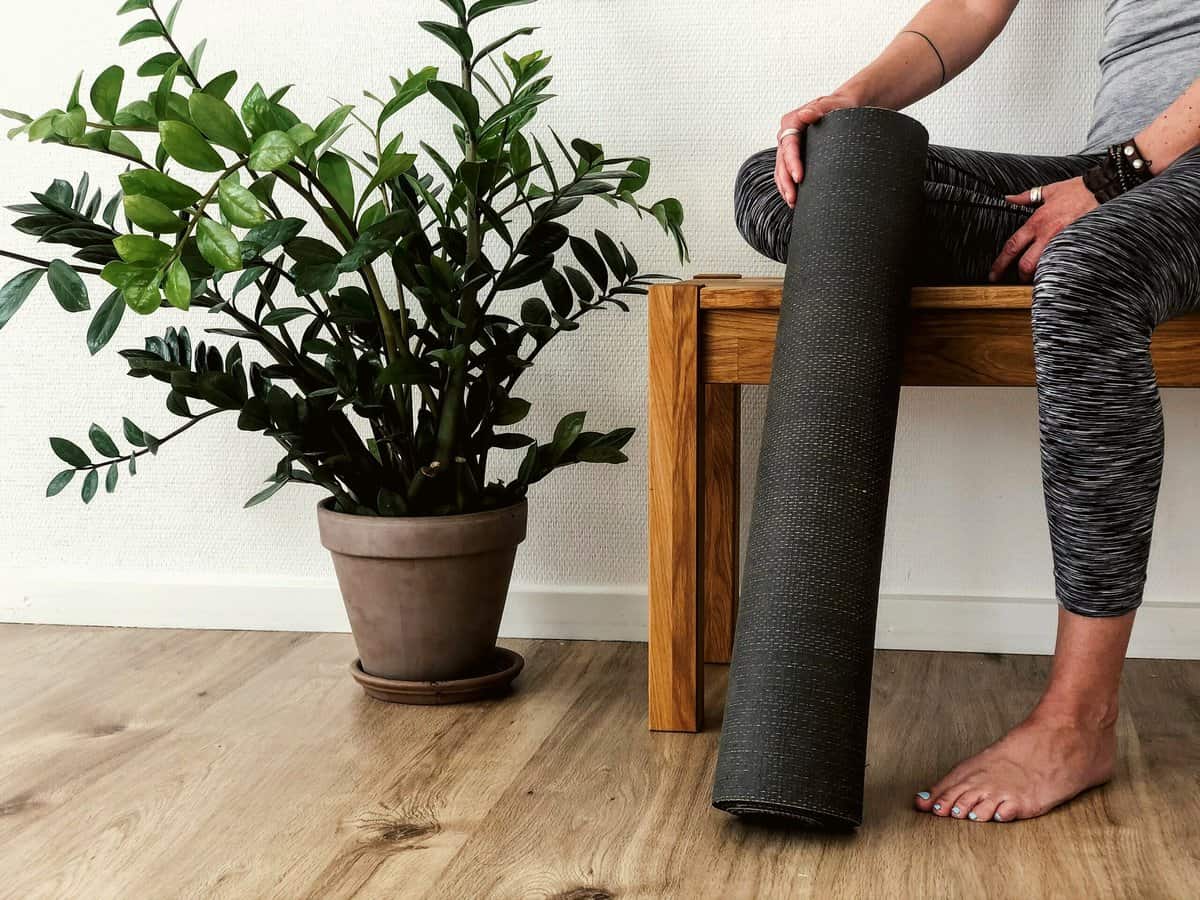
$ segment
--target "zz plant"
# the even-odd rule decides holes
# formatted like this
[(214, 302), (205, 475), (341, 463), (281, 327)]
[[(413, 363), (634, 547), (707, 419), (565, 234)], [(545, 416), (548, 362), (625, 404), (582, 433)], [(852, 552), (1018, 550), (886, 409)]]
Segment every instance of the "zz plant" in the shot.
[[(8, 134), (119, 158), (129, 164), (110, 198), (92, 190), (86, 173), (77, 185), (59, 179), (17, 211), (16, 230), (75, 253), (50, 261), (3, 251), (33, 266), (0, 288), (0, 327), (4, 326), (45, 277), (52, 294), (68, 313), (90, 310), (88, 280), (112, 287), (92, 315), (86, 341), (93, 355), (108, 344), (128, 308), (145, 316), (169, 306), (226, 320), (202, 331), (252, 344), (250, 361), (236, 342), (224, 352), (181, 327), (145, 339), (143, 348), (121, 350), (132, 376), (167, 384), (166, 407), (183, 421), (171, 433), (156, 437), (125, 418), (122, 433), (128, 452), (97, 424), (88, 433), (94, 455), (69, 439), (51, 438), (52, 451), (69, 466), (51, 480), (46, 494), (55, 495), (81, 474), (83, 500), (116, 488), (122, 464), (132, 476), (140, 459), (208, 418), (230, 413), (241, 430), (265, 434), (285, 452), (253, 506), (290, 483), (315, 484), (333, 496), (336, 509), (356, 514), (414, 516), (471, 512), (508, 505), (556, 468), (578, 463), (621, 463), (633, 428), (585, 432), (583, 411), (566, 415), (544, 443), (513, 429), (531, 409), (515, 388), (545, 346), (596, 310), (619, 308), (661, 276), (642, 273), (629, 250), (602, 232), (575, 235), (562, 220), (590, 197), (656, 217), (687, 259), (680, 203), (672, 199), (641, 205), (651, 163), (643, 157), (608, 157), (598, 143), (553, 139), (560, 162), (529, 129), (549, 95), (549, 57), (539, 51), (513, 57), (504, 49), (535, 30), (528, 26), (480, 45), (476, 24), (489, 13), (535, 0), (440, 0), (454, 19), (419, 24), (450, 47), (458, 60), (453, 80), (430, 66), (392, 80), (389, 96), (364, 92), (372, 109), (340, 105), (311, 126), (284, 104), (287, 87), (271, 91), (255, 83), (235, 107), (236, 71), (201, 78), (203, 41), (186, 57), (176, 40), (176, 6), (163, 17), (152, 0), (126, 0), (118, 12), (138, 14), (120, 44), (154, 40), (166, 46), (137, 69), (150, 91), (128, 99), (126, 72), (113, 65), (93, 80), (85, 108), (79, 78), (65, 106), (34, 117), (3, 109), (19, 125)], [(456, 151), (449, 159), (424, 142), (412, 149), (395, 127), (400, 111), (418, 101), (440, 103), (452, 113)], [(489, 457), (514, 450), (523, 454), (515, 479), (487, 481)], [(360, 157), (341, 148), (348, 130), (363, 128), (371, 150)]]

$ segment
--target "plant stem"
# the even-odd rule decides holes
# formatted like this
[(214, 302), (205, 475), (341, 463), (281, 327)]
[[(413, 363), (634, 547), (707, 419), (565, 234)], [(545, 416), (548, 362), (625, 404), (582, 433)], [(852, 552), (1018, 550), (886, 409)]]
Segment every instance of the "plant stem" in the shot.
[[(468, 353), (464, 352), (461, 359), (455, 363), (449, 377), (439, 423), (437, 459), (440, 471), (445, 471), (455, 453), (460, 427), (460, 420), (463, 408), (468, 357)], [(468, 204), (466, 271), (470, 271), (481, 255), (482, 245), (478, 198), (470, 194)], [(471, 287), (461, 298), (457, 316), (466, 326), (461, 330), (468, 349), (472, 340), (472, 329), (474, 324), (477, 288)], [(465, 161), (474, 164), (478, 159), (478, 142), (475, 133), (468, 133), (465, 148)], [(469, 62), (464, 60), (462, 68), (462, 88), (470, 94), (472, 88), (472, 75)], [(451, 333), (453, 342), (459, 343), (460, 328), (456, 325)]]
[(179, 71), (190, 81), (197, 90), (203, 88), (196, 75), (191, 68), (186, 58), (176, 43), (159, 14), (152, 1), (148, 8), (162, 29), (164, 38), (172, 50), (180, 59), (182, 63)]
[[(40, 259), (8, 251), (0, 250), (0, 256), (5, 257), (39, 266), (43, 268), (48, 268), (51, 263)], [(91, 267), (84, 266), (70, 265), (78, 273), (100, 275), (102, 270)]]
[[(185, 424), (157, 441), (158, 446), (182, 434), (203, 420), (217, 414), (230, 411), (223, 409), (211, 409), (194, 417)], [(151, 452), (149, 448), (144, 449), (119, 457), (110, 458), (100, 462), (80, 467), (74, 467), (76, 471), (86, 471), (99, 469), (124, 462), (144, 455)]]

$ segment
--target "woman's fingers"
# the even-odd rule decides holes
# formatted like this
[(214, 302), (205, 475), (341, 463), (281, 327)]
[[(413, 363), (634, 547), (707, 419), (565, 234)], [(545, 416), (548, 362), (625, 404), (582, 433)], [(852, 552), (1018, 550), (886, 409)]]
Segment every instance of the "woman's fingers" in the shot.
[(1040, 237), (1033, 242), (1022, 256), (1018, 264), (1019, 279), (1024, 283), (1032, 283), (1039, 260), (1049, 240)]
[[(781, 121), (778, 143), (782, 152), (782, 160), (785, 171), (791, 176), (793, 183), (800, 183), (803, 178), (803, 164), (801, 156), (802, 131), (808, 126), (814, 124), (823, 117), (824, 111), (814, 104), (809, 104), (785, 115)], [(793, 128), (797, 133), (784, 134)]]
[(1003, 273), (1026, 249), (1035, 239), (1037, 235), (1036, 217), (1031, 217), (1031, 219), (1009, 238), (1005, 243), (1000, 254), (993, 264), (989, 273), (989, 281), (996, 282)]
[(785, 167), (783, 159), (783, 151), (781, 146), (777, 153), (777, 160), (775, 170), (775, 182), (781, 195), (789, 207), (794, 207), (796, 196), (796, 187)]

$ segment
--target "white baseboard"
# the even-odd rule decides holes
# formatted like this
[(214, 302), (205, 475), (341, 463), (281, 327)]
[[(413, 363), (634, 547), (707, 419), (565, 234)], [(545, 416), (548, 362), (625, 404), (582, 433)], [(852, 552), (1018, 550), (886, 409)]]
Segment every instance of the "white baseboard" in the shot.
[[(19, 572), (0, 572), (0, 622), (131, 627), (301, 631), (348, 631), (348, 625), (335, 582), (312, 578), (249, 577), (221, 578), (168, 577), (157, 573), (137, 579), (87, 579), (77, 576), (50, 576)], [(1052, 651), (1056, 608), (1050, 600), (953, 596), (882, 595), (876, 639), (879, 648), (1044, 654)], [(550, 588), (513, 584), (501, 630), (503, 637), (646, 641), (646, 589), (636, 586)], [(1182, 659), (1200, 659), (1200, 603), (1146, 602), (1141, 609), (1130, 650), (1130, 656)]]

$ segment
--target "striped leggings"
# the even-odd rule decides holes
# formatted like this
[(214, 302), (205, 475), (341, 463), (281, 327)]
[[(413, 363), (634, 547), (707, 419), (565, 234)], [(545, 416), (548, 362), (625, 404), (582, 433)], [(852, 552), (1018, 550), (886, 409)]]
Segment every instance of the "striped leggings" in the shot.
[[(1108, 202), (1068, 226), (1048, 244), (1034, 272), (1033, 331), (1044, 496), (1052, 547), (1057, 600), (1069, 612), (1091, 617), (1118, 616), (1136, 609), (1142, 600), (1164, 452), (1163, 417), (1156, 378), (1148, 347), (1157, 324), (1200, 307), (1200, 146), (1184, 155), (1151, 181)], [(921, 284), (982, 283), (1004, 243), (1033, 211), (1006, 202), (1003, 196), (1080, 175), (1099, 158), (1091, 155), (1027, 156), (930, 146), (925, 186), (927, 203), (915, 276)], [(750, 245), (773, 260), (786, 263), (792, 214), (774, 184), (775, 148), (748, 158), (737, 176), (735, 200), (737, 226)]]

